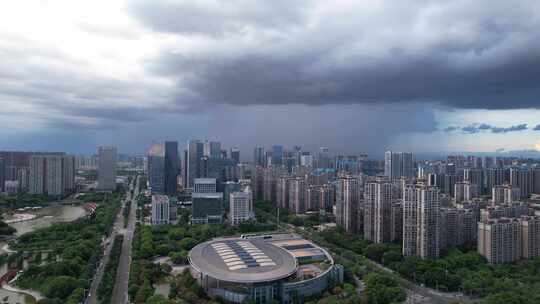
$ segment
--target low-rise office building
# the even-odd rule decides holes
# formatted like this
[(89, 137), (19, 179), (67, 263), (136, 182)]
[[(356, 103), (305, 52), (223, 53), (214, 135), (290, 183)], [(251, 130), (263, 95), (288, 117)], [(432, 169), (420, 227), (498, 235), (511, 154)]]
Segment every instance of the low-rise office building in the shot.
[(164, 225), (169, 224), (170, 220), (170, 203), (169, 198), (165, 195), (152, 195), (152, 225)]
[(253, 206), (252, 199), (252, 193), (249, 186), (242, 191), (238, 191), (230, 193), (230, 206), (229, 219), (232, 225), (237, 225), (242, 222), (247, 221), (254, 218)]
[(191, 224), (219, 224), (223, 222), (223, 193), (192, 193), (192, 213)]

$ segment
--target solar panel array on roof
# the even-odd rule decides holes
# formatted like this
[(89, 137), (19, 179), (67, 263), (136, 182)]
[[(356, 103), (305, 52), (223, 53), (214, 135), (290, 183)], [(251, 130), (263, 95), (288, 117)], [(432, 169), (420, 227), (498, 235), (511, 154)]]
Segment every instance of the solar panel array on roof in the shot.
[(248, 241), (225, 241), (223, 242), (215, 243), (211, 245), (213, 248), (230, 270), (237, 270), (255, 267), (276, 266), (276, 263), (253, 244)]
[(301, 249), (316, 248), (311, 244), (296, 244), (292, 245), (282, 245), (282, 247), (288, 250), (296, 250)]

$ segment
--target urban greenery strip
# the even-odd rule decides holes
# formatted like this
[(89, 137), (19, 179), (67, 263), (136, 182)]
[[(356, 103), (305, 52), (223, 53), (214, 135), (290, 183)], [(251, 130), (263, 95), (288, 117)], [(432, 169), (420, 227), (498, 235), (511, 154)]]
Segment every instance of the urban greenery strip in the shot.
[(16, 285), (22, 288), (37, 290), (47, 297), (50, 303), (65, 303), (72, 304), (79, 303), (84, 298), (85, 292), (88, 288), (102, 254), (102, 237), (108, 233), (112, 227), (120, 204), (121, 192), (109, 196), (107, 200), (100, 204), (95, 213), (75, 221), (67, 223), (58, 223), (46, 228), (22, 235), (16, 241), (11, 243), (11, 248), (19, 252), (12, 257), (26, 256), (30, 265), (16, 281)]
[(110, 253), (109, 259), (105, 267), (104, 273), (101, 281), (99, 286), (97, 290), (98, 300), (103, 304), (110, 304), (116, 278), (121, 252), (123, 241), (123, 235), (117, 235), (113, 241), (114, 242)]
[(131, 201), (126, 201), (123, 210), (123, 224), (124, 228), (127, 228), (129, 221), (129, 216), (131, 208)]

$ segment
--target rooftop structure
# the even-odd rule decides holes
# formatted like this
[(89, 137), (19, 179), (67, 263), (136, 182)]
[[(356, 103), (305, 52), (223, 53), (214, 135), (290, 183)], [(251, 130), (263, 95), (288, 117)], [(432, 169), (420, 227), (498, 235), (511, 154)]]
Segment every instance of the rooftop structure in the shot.
[(216, 191), (216, 178), (195, 178), (194, 181), (194, 192), (197, 193), (215, 193)]
[(282, 279), (291, 275), (296, 271), (297, 263), (293, 256), (289, 252), (284, 249), (261, 240), (254, 240), (236, 239), (220, 239), (207, 242), (196, 246), (189, 254), (191, 266), (201, 272), (206, 273), (219, 280), (240, 283), (256, 283)]
[(190, 262), (192, 275), (211, 297), (220, 297), (229, 302), (236, 303), (242, 303), (249, 299), (257, 303), (266, 303), (274, 300), (286, 304), (292, 303), (293, 299), (306, 298), (323, 292), (334, 282), (339, 283), (343, 281), (343, 269), (341, 265), (334, 265), (332, 257), (324, 250), (311, 242), (293, 234), (275, 234), (271, 235), (245, 235), (240, 237), (218, 238), (198, 245), (191, 250), (188, 257)]

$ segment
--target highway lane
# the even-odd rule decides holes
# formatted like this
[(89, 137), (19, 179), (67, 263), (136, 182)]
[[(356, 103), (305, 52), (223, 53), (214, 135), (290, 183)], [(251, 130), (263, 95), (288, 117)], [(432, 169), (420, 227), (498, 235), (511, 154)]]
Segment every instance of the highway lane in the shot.
[[(111, 234), (105, 241), (106, 244), (103, 256), (97, 269), (93, 279), (91, 285), (88, 296), (85, 301), (85, 304), (98, 304), (97, 294), (97, 290), (102, 279), (104, 272), (105, 265), (108, 263), (114, 239), (121, 229), (123, 229), (123, 224), (124, 220), (122, 212), (123, 208), (120, 208), (115, 220)], [(126, 200), (131, 200), (130, 193), (129, 190), (126, 195), (126, 199), (122, 201), (122, 206)]]
[(128, 290), (129, 276), (132, 257), (132, 246), (135, 227), (137, 203), (136, 201), (139, 191), (139, 177), (137, 177), (133, 197), (129, 198), (131, 206), (129, 215), (128, 216), (128, 224), (126, 229), (122, 229), (120, 233), (124, 234), (124, 240), (120, 257), (117, 275), (111, 303), (120, 304), (129, 303)]

